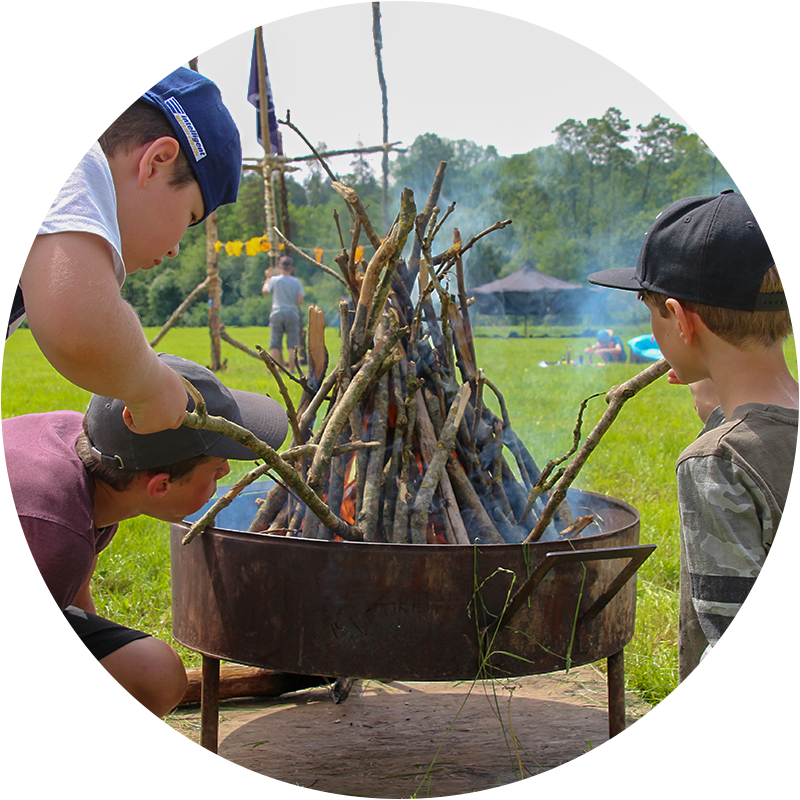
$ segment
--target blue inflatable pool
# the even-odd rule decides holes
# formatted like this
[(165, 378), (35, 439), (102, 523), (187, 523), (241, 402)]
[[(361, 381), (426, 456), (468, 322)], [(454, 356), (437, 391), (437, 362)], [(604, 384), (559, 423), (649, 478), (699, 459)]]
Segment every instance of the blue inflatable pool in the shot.
[(646, 334), (629, 339), (628, 344), (631, 355), (631, 361), (635, 362), (652, 361), (656, 361), (662, 358), (662, 354), (652, 334)]

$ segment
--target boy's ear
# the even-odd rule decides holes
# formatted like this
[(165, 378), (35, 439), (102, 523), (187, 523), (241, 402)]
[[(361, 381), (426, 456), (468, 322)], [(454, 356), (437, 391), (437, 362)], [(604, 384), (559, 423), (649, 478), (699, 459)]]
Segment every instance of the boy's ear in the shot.
[(168, 473), (159, 473), (147, 479), (146, 487), (147, 495), (152, 498), (157, 499), (163, 497), (168, 491), (170, 482)]
[(167, 170), (171, 173), (171, 169), (180, 152), (180, 145), (174, 137), (164, 136), (151, 142), (145, 148), (140, 157), (138, 165), (138, 179), (140, 186), (144, 187), (148, 181)]
[(696, 321), (699, 319), (695, 312), (691, 312), (684, 308), (680, 302), (673, 298), (666, 299), (666, 307), (677, 324), (680, 337), (686, 344), (691, 344), (693, 338), (696, 330)]

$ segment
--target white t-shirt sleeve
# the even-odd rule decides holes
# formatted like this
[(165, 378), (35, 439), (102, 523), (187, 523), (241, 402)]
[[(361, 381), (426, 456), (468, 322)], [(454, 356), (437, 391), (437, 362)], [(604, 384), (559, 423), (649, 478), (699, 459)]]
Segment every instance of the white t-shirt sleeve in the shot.
[(70, 117), (59, 116), (26, 126), (12, 144), (3, 163), (2, 202), (3, 207), (2, 250), (15, 276), (19, 279), (17, 237), (74, 231), (92, 233), (106, 240), (111, 245), (117, 282), (121, 287), (125, 280), (125, 266), (122, 260), (122, 245), (117, 218), (117, 199), (108, 163), (98, 141), (88, 129)]

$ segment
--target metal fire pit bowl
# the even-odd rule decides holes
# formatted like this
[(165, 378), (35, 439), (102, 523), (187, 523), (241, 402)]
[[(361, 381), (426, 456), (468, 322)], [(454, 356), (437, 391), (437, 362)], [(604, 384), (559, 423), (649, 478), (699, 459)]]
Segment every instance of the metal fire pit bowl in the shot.
[(572, 490), (568, 498), (575, 514), (593, 513), (601, 531), (572, 540), (500, 545), (428, 545), (337, 542), (210, 528), (186, 546), (181, 543), (189, 524), (171, 524), (171, 553), (173, 634), (180, 643), (204, 655), (203, 745), (215, 751), (220, 660), (301, 674), (391, 680), (446, 681), (542, 674), (609, 658), (609, 729), (612, 736), (625, 727), (623, 649), (633, 636), (636, 598), (635, 571), (656, 546), (639, 544), (639, 513), (629, 504), (602, 495)]

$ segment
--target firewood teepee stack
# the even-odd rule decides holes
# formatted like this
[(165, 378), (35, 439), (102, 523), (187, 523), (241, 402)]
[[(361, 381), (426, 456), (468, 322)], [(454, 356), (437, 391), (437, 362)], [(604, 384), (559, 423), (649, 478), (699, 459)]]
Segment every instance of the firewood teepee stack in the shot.
[[(425, 208), (418, 215), (411, 191), (403, 191), (400, 213), (385, 238), (380, 239), (355, 192), (337, 182), (333, 184), (352, 211), (351, 241), (336, 259), (350, 299), (340, 304), (341, 346), (338, 360), (330, 374), (320, 311), (312, 307), (309, 314), (309, 372), (294, 427), (294, 444), (317, 443), (316, 454), (296, 462), (307, 483), (339, 517), (359, 528), (367, 541), (456, 543), (522, 541), (531, 528), (523, 514), (529, 494), (541, 474), (508, 422), (496, 416), (481, 402), (485, 386), (491, 386), (476, 364), (463, 274), (462, 255), (480, 236), (464, 244), (457, 233), (451, 247), (433, 256), (434, 240), (441, 224), (436, 204), (447, 165), (441, 163)], [(334, 538), (334, 533), (279, 483), (274, 486), (250, 530), (283, 531), (310, 538)], [(355, 263), (353, 256), (363, 233), (376, 250), (369, 264)], [(371, 447), (332, 456), (333, 446), (367, 441)], [(512, 452), (523, 483), (519, 484), (505, 456)], [(481, 236), (510, 224), (508, 219), (483, 232)], [(329, 397), (325, 415), (319, 400)]]
[[(325, 318), (320, 308), (310, 307), (308, 325), (308, 373), (299, 377), (303, 392), (298, 408), (294, 408), (279, 368), (261, 347), (257, 352), (278, 381), (293, 432), (291, 448), (280, 456), (261, 442), (256, 449), (264, 461), (188, 531), (184, 543), (213, 522), (215, 514), (257, 476), (269, 472), (277, 481), (261, 505), (249, 530), (320, 539), (342, 539), (397, 543), (483, 544), (537, 540), (551, 523), (562, 537), (577, 535), (592, 519), (573, 520), (565, 499), (564, 473), (579, 470), (581, 452), (566, 470), (558, 466), (579, 449), (580, 417), (571, 452), (540, 471), (511, 425), (502, 394), (476, 363), (461, 256), (480, 238), (512, 223), (501, 220), (464, 243), (455, 228), (453, 244), (434, 255), (435, 238), (455, 204), (441, 216), (437, 204), (447, 164), (441, 163), (425, 207), (418, 214), (411, 190), (403, 189), (399, 214), (384, 239), (378, 236), (356, 192), (333, 179), (351, 214), (350, 240), (335, 259), (340, 272), (321, 266), (343, 284), (350, 299), (339, 303), (341, 343), (337, 361), (330, 360), (324, 342)], [(668, 369), (661, 361), (639, 376), (638, 386), (621, 391), (606, 413), (608, 427), (626, 399)], [(376, 250), (368, 264), (354, 258), (362, 234)], [(186, 424), (208, 428), (200, 401), (200, 414), (187, 414)], [(487, 391), (496, 396), (499, 416), (483, 400)], [(247, 432), (226, 432), (243, 442)]]

